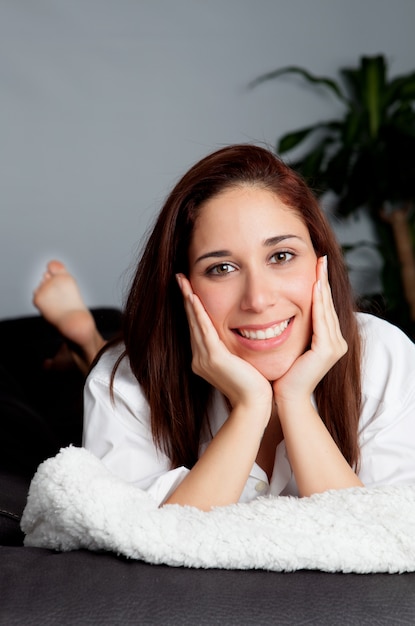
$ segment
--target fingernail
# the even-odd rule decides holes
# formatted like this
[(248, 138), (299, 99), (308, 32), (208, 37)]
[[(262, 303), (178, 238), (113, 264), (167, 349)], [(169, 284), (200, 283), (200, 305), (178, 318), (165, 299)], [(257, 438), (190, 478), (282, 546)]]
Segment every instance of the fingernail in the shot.
[(182, 279), (180, 274), (176, 274), (175, 276), (176, 280), (179, 285), (180, 287), (181, 285), (181, 279)]
[(327, 255), (324, 255), (323, 258), (323, 268), (326, 273), (327, 273), (328, 264)]
[(317, 288), (320, 293), (321, 291), (321, 282), (319, 279), (317, 282)]

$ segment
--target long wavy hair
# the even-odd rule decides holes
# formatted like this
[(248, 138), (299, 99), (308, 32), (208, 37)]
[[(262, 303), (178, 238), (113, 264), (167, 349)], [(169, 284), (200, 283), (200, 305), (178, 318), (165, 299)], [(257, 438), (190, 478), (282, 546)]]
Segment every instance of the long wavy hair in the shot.
[(301, 218), (308, 229), (317, 257), (328, 254), (331, 289), (342, 332), (348, 346), (348, 353), (339, 360), (321, 381), (315, 391), (315, 398), (320, 416), (347, 461), (355, 467), (359, 460), (358, 425), (361, 407), (360, 344), (352, 294), (347, 272), (340, 247), (315, 197), (303, 179), (267, 149), (249, 144), (243, 144), (222, 148), (198, 162), (180, 179), (167, 198), (144, 248), (134, 276), (125, 306), (123, 326), (124, 354), (128, 357), (133, 373), (144, 392), (150, 406), (152, 435), (157, 446), (167, 454), (173, 467), (181, 465), (192, 467), (198, 458), (201, 429), (209, 408), (213, 389), (206, 381), (192, 372), (191, 365), (192, 358), (189, 330), (182, 297), (175, 278), (176, 273), (188, 274), (188, 252), (194, 225), (203, 204), (226, 189), (236, 186), (258, 186), (274, 193)]

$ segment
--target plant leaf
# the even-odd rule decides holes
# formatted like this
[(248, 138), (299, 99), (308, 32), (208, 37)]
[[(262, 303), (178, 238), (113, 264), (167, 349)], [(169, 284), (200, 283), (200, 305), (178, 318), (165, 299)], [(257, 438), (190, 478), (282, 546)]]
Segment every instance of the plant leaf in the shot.
[(332, 120), (332, 121), (317, 123), (312, 126), (288, 133), (280, 139), (277, 145), (277, 152), (282, 154), (289, 151), (300, 144), (302, 142), (309, 136), (318, 131), (322, 131), (327, 136), (333, 137), (340, 134), (342, 127), (337, 120)]
[(285, 74), (298, 74), (304, 78), (308, 82), (317, 85), (322, 85), (326, 87), (339, 98), (342, 102), (347, 104), (348, 101), (337, 82), (327, 77), (315, 76), (303, 68), (296, 66), (287, 66), (261, 75), (248, 84), (248, 88), (254, 88), (260, 84), (279, 77)]
[(333, 142), (333, 139), (329, 137), (324, 137), (314, 148), (307, 152), (305, 156), (291, 164), (293, 168), (300, 172), (303, 177), (309, 181), (311, 186), (315, 187), (316, 186), (320, 187), (318, 193), (321, 193), (326, 190), (326, 182), (325, 177), (324, 162), (326, 155), (327, 146)]
[(388, 107), (400, 101), (410, 102), (415, 100), (415, 72), (413, 72), (402, 76), (399, 76), (392, 80), (387, 86), (384, 94), (385, 106)]
[(367, 110), (369, 126), (369, 132), (372, 139), (377, 137), (382, 117), (382, 95), (384, 91), (386, 79), (386, 61), (382, 55), (374, 57), (363, 57), (361, 62), (362, 80), (363, 89), (362, 96), (363, 101)]
[(285, 134), (279, 141), (277, 147), (277, 153), (283, 154), (289, 151), (295, 147), (307, 138), (311, 134), (315, 132), (316, 128), (314, 126), (303, 129)]
[(348, 176), (355, 151), (349, 147), (342, 144), (335, 154), (333, 154), (327, 164), (325, 173), (328, 181), (330, 181), (330, 187), (337, 195), (341, 195), (344, 191), (344, 186)]
[(348, 89), (351, 93), (351, 100), (353, 104), (353, 108), (357, 109), (361, 108), (361, 102), (362, 86), (361, 73), (359, 69), (351, 68), (341, 68), (340, 73), (347, 86)]

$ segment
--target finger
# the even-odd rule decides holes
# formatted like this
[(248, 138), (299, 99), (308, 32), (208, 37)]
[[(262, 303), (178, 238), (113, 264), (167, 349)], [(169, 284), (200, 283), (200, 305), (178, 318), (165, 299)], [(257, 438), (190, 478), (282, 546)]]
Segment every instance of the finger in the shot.
[(194, 309), (194, 296), (190, 282), (183, 274), (178, 274), (176, 277), (178, 284), (183, 296), (184, 302), (184, 306), (189, 326), (191, 344), (193, 353), (194, 353), (197, 345), (201, 343), (202, 339), (199, 329), (197, 320)]
[(193, 292), (190, 282), (186, 277), (184, 274), (177, 274), (176, 279), (183, 296), (185, 300), (192, 300)]
[(328, 294), (328, 278), (326, 266), (327, 261), (326, 257), (322, 257), (317, 260), (316, 275), (317, 280), (313, 289), (313, 333), (319, 336), (325, 333), (328, 323), (328, 316), (329, 302), (330, 298)]
[(328, 325), (329, 331), (337, 337), (341, 336), (340, 326), (337, 313), (335, 309), (333, 298), (329, 281), (327, 261), (327, 257), (326, 256), (319, 259), (318, 272), (319, 285), (322, 297), (323, 313), (325, 320)]
[(198, 344), (199, 348), (203, 345), (203, 347), (207, 347), (207, 342), (217, 342), (219, 338), (210, 318), (203, 305), (199, 297), (193, 291), (190, 281), (183, 275), (177, 275), (178, 282), (183, 294), (186, 312), (188, 319), (192, 337), (194, 342)]
[(344, 353), (346, 349), (346, 344), (342, 334), (338, 317), (335, 308), (328, 278), (327, 263), (327, 259), (323, 257), (318, 260), (317, 269), (317, 281), (314, 288), (313, 297), (313, 339), (316, 341), (329, 342), (336, 353)]

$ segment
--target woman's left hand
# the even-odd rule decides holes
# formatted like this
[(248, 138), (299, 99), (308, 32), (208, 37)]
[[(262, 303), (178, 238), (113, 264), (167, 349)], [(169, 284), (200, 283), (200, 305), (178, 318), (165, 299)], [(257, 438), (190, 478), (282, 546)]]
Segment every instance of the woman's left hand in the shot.
[(310, 347), (305, 353), (298, 357), (289, 370), (279, 379), (273, 383), (274, 397), (277, 404), (282, 401), (296, 401), (310, 397), (319, 382), (331, 368), (347, 351), (347, 344), (342, 335), (337, 314), (335, 310), (328, 278), (327, 265), (327, 257), (320, 257), (317, 263), (317, 280), (313, 287), (312, 306), (312, 334)]

